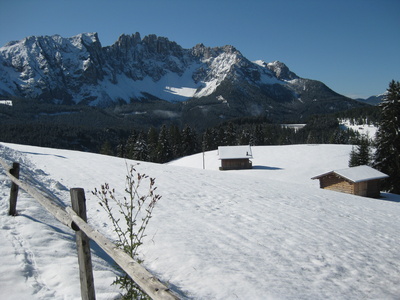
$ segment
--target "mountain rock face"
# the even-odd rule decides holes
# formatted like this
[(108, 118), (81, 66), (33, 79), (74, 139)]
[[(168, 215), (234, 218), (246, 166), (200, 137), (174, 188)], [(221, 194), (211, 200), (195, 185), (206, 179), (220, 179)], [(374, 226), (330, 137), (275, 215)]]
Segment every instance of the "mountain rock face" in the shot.
[(251, 62), (232, 46), (212, 48), (199, 44), (190, 49), (185, 49), (164, 37), (151, 35), (141, 38), (140, 34), (122, 35), (112, 46), (102, 47), (97, 33), (87, 33), (68, 38), (64, 38), (58, 35), (50, 36), (31, 36), (20, 41), (10, 42), (0, 49), (0, 96), (34, 99), (60, 104), (81, 104), (104, 107), (125, 104), (143, 108), (143, 103), (151, 101), (158, 103), (152, 110), (157, 109), (160, 102), (177, 103), (175, 117), (190, 119), (196, 116), (205, 116), (216, 119), (221, 119), (253, 115), (266, 115), (273, 119), (301, 118), (313, 113), (333, 112), (359, 106), (360, 103), (336, 93), (319, 81), (301, 78), (294, 73), (283, 63), (278, 61), (267, 63), (261, 61)]
[(376, 106), (380, 104), (385, 96), (387, 92), (384, 93), (379, 95), (377, 95), (371, 96), (366, 99), (355, 99), (358, 101), (362, 103), (366, 103), (370, 105)]

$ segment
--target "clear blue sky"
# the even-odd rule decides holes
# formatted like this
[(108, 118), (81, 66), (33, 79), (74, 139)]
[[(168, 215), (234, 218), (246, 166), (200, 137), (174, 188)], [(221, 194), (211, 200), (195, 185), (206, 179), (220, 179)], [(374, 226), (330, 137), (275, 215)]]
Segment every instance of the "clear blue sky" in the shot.
[(153, 34), (166, 37), (185, 48), (190, 48), (199, 43), (212, 47), (229, 44), (235, 46), (244, 56), (253, 61), (259, 59), (269, 62), (277, 60), (284, 62), (291, 70), (301, 77), (320, 80), (337, 92), (350, 97), (367, 97), (385, 92), (391, 79), (400, 81), (400, 0), (257, 0), (200, 0), (111, 0), (0, 0), (0, 46), (4, 46), (7, 42), (33, 35), (49, 35), (58, 34), (64, 37), (70, 37), (83, 32), (98, 32), (101, 43), (105, 46), (113, 44), (121, 34), (131, 34), (138, 32), (143, 36)]

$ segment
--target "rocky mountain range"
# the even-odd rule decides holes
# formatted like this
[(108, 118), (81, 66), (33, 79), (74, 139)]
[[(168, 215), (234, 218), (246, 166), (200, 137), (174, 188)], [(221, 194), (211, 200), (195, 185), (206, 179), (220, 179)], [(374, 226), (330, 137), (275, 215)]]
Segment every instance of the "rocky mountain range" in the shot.
[(153, 35), (142, 37), (137, 33), (130, 35), (121, 35), (114, 45), (103, 47), (96, 33), (87, 33), (68, 38), (58, 36), (32, 36), (19, 41), (10, 42), (0, 49), (0, 96), (4, 99), (28, 99), (34, 103), (42, 103), (62, 105), (81, 105), (105, 108), (120, 116), (131, 118), (145, 117), (152, 119), (174, 119), (195, 125), (214, 124), (227, 119), (248, 116), (257, 116), (262, 115), (276, 121), (301, 120), (312, 114), (333, 112), (361, 106), (361, 103), (334, 92), (322, 82), (299, 77), (283, 63), (278, 61), (267, 63), (263, 61), (251, 62), (232, 46), (225, 46), (212, 48), (199, 44), (189, 49), (185, 49), (164, 37)]

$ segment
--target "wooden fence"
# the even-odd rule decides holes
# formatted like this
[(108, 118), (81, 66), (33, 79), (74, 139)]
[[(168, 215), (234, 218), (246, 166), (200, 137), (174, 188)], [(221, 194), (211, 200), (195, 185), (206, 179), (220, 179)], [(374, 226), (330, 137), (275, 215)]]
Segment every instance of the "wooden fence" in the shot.
[(10, 178), (12, 182), (10, 194), (10, 200), (9, 215), (15, 216), (17, 214), (16, 207), (19, 187), (35, 199), (50, 213), (59, 221), (72, 229), (76, 232), (76, 240), (80, 273), (81, 295), (82, 299), (89, 300), (95, 299), (95, 293), (89, 241), (91, 239), (109, 255), (138, 285), (149, 296), (153, 299), (179, 299), (173, 292), (142, 266), (103, 235), (87, 223), (85, 194), (83, 188), (74, 188), (70, 190), (72, 207), (63, 208), (58, 205), (51, 199), (45, 196), (33, 187), (19, 179), (19, 173), (20, 167), (18, 163), (14, 163), (11, 169), (7, 163), (0, 159), (0, 163), (6, 171), (6, 175)]

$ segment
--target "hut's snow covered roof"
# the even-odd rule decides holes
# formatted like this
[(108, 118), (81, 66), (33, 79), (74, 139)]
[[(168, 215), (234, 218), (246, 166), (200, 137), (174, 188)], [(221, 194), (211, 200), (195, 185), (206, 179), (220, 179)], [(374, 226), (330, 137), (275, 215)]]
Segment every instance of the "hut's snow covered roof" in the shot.
[(365, 165), (361, 166), (353, 167), (344, 169), (336, 170), (331, 171), (314, 177), (311, 179), (318, 179), (325, 176), (333, 173), (350, 181), (355, 183), (365, 181), (380, 179), (386, 178), (389, 176), (377, 170)]
[(225, 159), (244, 159), (249, 158), (247, 159), (252, 159), (252, 153), (250, 145), (243, 145), (239, 146), (219, 146), (218, 149), (219, 158), (220, 160)]

